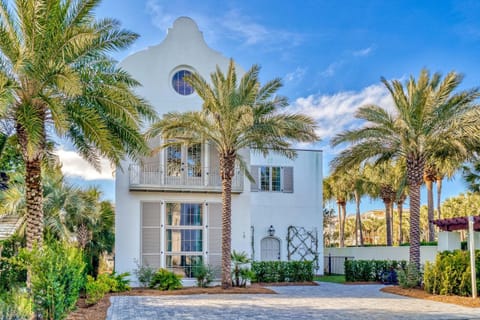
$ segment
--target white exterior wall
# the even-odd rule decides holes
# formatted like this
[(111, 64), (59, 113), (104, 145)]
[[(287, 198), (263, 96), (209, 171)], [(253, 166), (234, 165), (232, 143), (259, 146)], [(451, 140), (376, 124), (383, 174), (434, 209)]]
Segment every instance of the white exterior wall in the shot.
[[(325, 248), (325, 254), (326, 258), (330, 254), (333, 256), (343, 256), (354, 257), (354, 260), (409, 260), (409, 246), (390, 247), (384, 246), (376, 246), (374, 247), (357, 247), (335, 248)], [(420, 263), (423, 264), (428, 261), (430, 262), (434, 261), (438, 252), (437, 246), (420, 246)]]
[[(251, 187), (246, 185), (246, 191), (250, 193), (252, 216), (252, 224), (254, 228), (254, 260), (260, 260), (261, 254), (260, 240), (268, 235), (268, 228), (272, 225), (275, 229), (275, 236), (280, 239), (280, 260), (287, 260), (287, 232), (289, 226), (303, 227), (309, 230), (317, 229), (319, 263), (318, 274), (323, 273), (323, 225), (322, 202), (322, 153), (318, 151), (299, 150), (297, 159), (293, 160), (271, 153), (265, 159), (260, 153), (251, 152), (250, 162), (252, 166), (294, 166), (294, 188), (293, 193), (273, 192), (250, 192)], [(298, 259), (294, 255), (291, 260)]]
[[(267, 228), (273, 223), (282, 242), (281, 260), (286, 260), (286, 228), (290, 225), (318, 228), (318, 245), (320, 257), (323, 257), (322, 226), (322, 199), (321, 152), (299, 152), (298, 160), (294, 162), (277, 156), (271, 156), (264, 160), (258, 155), (251, 155), (247, 149), (242, 152), (247, 165), (254, 160), (255, 164), (284, 163), (295, 167), (295, 189), (293, 194), (251, 194), (249, 181), (245, 177), (244, 192), (232, 195), (232, 250), (244, 251), (252, 255), (251, 234), (251, 226), (255, 226), (255, 251), (260, 253), (259, 243)], [(202, 102), (197, 94), (183, 96), (175, 92), (171, 83), (173, 74), (182, 69), (199, 72), (207, 80), (218, 65), (225, 72), (228, 66), (229, 59), (209, 48), (205, 43), (202, 35), (194, 21), (189, 18), (182, 17), (176, 20), (162, 43), (127, 57), (120, 65), (143, 85), (137, 92), (151, 103), (160, 115), (170, 111), (179, 111), (200, 110)], [(136, 191), (129, 191), (129, 175), (128, 168), (131, 161), (124, 161), (121, 168), (116, 170), (116, 222), (115, 269), (119, 272), (131, 272), (135, 268), (134, 259), (141, 261), (141, 201), (190, 202), (221, 202), (221, 193), (211, 193)], [(245, 72), (237, 66), (237, 74), (241, 75)]]

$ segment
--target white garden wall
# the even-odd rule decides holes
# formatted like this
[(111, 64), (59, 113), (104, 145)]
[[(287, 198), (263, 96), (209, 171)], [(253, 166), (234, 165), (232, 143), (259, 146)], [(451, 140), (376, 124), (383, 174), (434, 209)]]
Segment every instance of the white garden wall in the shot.
[[(324, 248), (324, 253), (327, 258), (329, 254), (332, 256), (343, 256), (353, 257), (354, 260), (409, 260), (409, 246), (393, 247), (357, 247), (335, 248)], [(420, 250), (421, 263), (423, 264), (427, 261), (434, 261), (438, 251), (436, 246), (422, 246)]]

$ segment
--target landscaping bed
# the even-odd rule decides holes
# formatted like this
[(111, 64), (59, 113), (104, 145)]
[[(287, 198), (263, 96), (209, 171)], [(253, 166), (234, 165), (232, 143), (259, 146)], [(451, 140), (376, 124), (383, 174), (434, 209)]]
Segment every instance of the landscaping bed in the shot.
[(426, 292), (422, 289), (405, 289), (398, 286), (388, 286), (381, 289), (382, 292), (390, 293), (409, 297), (413, 298), (422, 299), (440, 302), (453, 304), (461, 306), (470, 307), (475, 308), (480, 307), (480, 298), (474, 299), (470, 297), (454, 296), (436, 295), (430, 294)]

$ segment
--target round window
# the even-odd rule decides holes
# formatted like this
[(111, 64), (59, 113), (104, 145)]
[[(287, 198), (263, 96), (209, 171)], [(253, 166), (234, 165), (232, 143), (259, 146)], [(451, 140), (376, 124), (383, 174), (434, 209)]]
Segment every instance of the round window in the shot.
[(191, 73), (190, 71), (184, 70), (180, 70), (173, 75), (172, 81), (172, 85), (175, 91), (180, 94), (183, 95), (189, 95), (193, 93), (194, 91), (193, 87), (184, 80), (184, 77), (190, 75)]

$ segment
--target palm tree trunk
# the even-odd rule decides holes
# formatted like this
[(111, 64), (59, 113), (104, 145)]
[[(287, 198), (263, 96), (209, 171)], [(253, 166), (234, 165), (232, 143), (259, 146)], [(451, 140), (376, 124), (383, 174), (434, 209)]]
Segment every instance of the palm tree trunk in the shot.
[(345, 222), (343, 218), (343, 209), (342, 200), (337, 199), (338, 210), (338, 214), (339, 232), (339, 246), (340, 248), (344, 247), (344, 232)]
[(398, 217), (399, 223), (398, 236), (399, 234), (399, 245), (401, 245), (403, 241), (403, 230), (402, 226), (403, 220), (403, 201), (399, 201), (400, 202), (397, 202)]
[(26, 234), (26, 245), (28, 250), (32, 250), (34, 243), (41, 247), (43, 243), (43, 190), (41, 178), (41, 159), (35, 159), (33, 160), (27, 160), (26, 163), (25, 179), (26, 191), (27, 223)]
[(425, 184), (426, 182), (427, 194), (427, 198), (428, 220), (428, 241), (431, 242), (435, 240), (435, 232), (433, 223), (434, 217), (434, 210), (433, 189), (433, 183), (430, 179), (426, 179)]
[(342, 233), (341, 240), (342, 242), (341, 247), (344, 247), (345, 245), (345, 234), (346, 216), (346, 202), (342, 202), (341, 206), (342, 208), (342, 223), (341, 227)]
[(410, 244), (409, 257), (410, 263), (414, 263), (418, 271), (420, 269), (420, 196), (421, 198), (420, 190), (423, 180), (423, 175), (425, 164), (425, 159), (417, 155), (409, 154), (407, 157), (407, 180), (409, 188), (410, 202), (410, 234), (409, 238)]
[(394, 203), (393, 199), (390, 203), (390, 218), (391, 216), (390, 223), (390, 228), (391, 236), (392, 246), (394, 243), (395, 236), (394, 221)]
[(437, 207), (438, 219), (441, 219), (441, 199), (442, 185), (443, 177), (438, 176), (436, 180), (437, 194)]
[(227, 289), (232, 286), (231, 273), (231, 195), (232, 179), (234, 175), (235, 159), (235, 154), (220, 157), (220, 163), (222, 182), (222, 288)]
[(354, 193), (356, 204), (356, 244), (358, 247), (358, 240), (360, 240), (360, 245), (363, 246), (364, 242), (363, 237), (362, 224), (361, 220), (360, 205), (361, 199), (359, 194), (357, 190), (356, 189)]
[(390, 207), (391, 209), (390, 202), (388, 201), (384, 201), (385, 209), (385, 214), (386, 234), (386, 245), (388, 246), (392, 246), (391, 227), (391, 222)]

